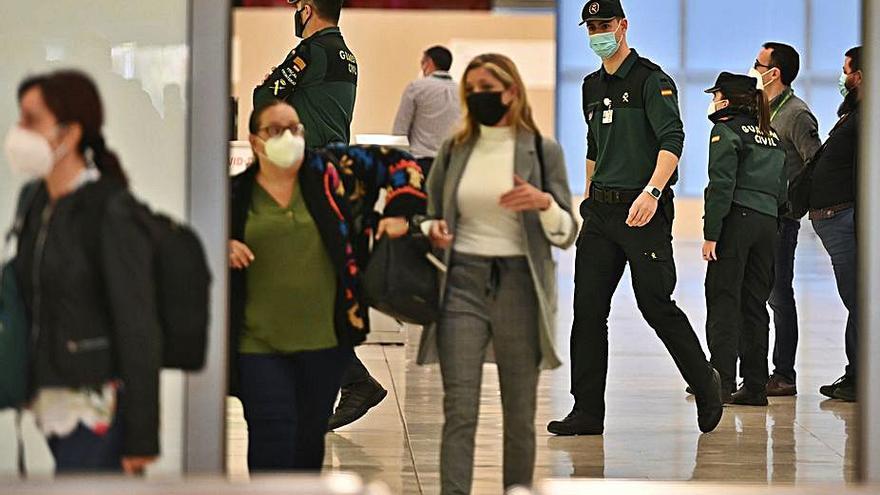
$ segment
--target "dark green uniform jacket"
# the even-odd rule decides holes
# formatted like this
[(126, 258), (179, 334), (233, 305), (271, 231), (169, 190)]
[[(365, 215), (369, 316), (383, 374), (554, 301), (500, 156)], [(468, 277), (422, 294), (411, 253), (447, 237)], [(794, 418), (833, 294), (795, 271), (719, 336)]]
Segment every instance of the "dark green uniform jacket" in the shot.
[(356, 59), (346, 45), (339, 29), (335, 27), (322, 30), (302, 41), (253, 93), (254, 108), (265, 102), (275, 99), (285, 100), (295, 108), (306, 130), (306, 143), (308, 148), (319, 148), (333, 142), (350, 143), (350, 128), (355, 103), (358, 69)]
[(708, 241), (719, 241), (723, 221), (734, 204), (774, 217), (779, 215), (781, 206), (786, 203), (787, 179), (785, 175), (785, 153), (780, 144), (778, 135), (774, 131), (769, 137), (761, 132), (756, 118), (734, 111), (726, 111), (727, 115), (716, 115), (716, 123), (711, 132), (709, 158), (709, 184), (705, 191), (704, 239)]
[[(683, 151), (684, 133), (678, 105), (678, 93), (673, 81), (660, 67), (639, 55), (633, 50), (614, 74), (608, 74), (603, 67), (585, 78), (583, 86), (583, 109), (588, 128), (588, 143), (587, 158), (596, 162), (596, 169), (591, 181), (602, 189), (640, 190), (647, 186), (656, 168), (658, 154), (663, 149), (680, 157)], [(670, 186), (677, 182), (677, 172), (670, 181)]]

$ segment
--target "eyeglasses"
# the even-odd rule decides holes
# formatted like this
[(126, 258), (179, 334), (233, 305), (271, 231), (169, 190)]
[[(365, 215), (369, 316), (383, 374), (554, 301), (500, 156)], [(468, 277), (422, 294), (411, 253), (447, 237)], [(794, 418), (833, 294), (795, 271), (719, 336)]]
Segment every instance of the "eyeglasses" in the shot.
[(769, 70), (774, 68), (774, 67), (769, 65), (765, 65), (761, 63), (756, 59), (753, 67), (754, 69), (758, 69), (762, 67), (767, 69)]
[(259, 129), (260, 132), (265, 132), (269, 138), (277, 137), (285, 133), (284, 132), (289, 130), (294, 136), (304, 136), (305, 129), (302, 123), (297, 123), (290, 126), (269, 125)]

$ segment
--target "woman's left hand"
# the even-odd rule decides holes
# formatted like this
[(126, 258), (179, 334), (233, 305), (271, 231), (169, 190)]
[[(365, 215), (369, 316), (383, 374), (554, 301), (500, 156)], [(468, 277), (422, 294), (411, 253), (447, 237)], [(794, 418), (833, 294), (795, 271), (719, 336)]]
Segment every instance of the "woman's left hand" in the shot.
[(551, 207), (553, 202), (553, 198), (550, 194), (540, 190), (518, 176), (514, 176), (515, 187), (511, 190), (501, 196), (499, 203), (501, 207), (517, 212), (530, 211), (534, 210), (545, 211)]
[(716, 253), (717, 243), (716, 241), (705, 241), (702, 248), (702, 256), (704, 261), (717, 261), (718, 258)]
[(387, 218), (383, 218), (380, 222), (377, 230), (376, 239), (381, 239), (385, 235), (392, 239), (400, 238), (407, 234), (409, 230), (409, 223), (407, 219), (402, 217), (391, 217)]

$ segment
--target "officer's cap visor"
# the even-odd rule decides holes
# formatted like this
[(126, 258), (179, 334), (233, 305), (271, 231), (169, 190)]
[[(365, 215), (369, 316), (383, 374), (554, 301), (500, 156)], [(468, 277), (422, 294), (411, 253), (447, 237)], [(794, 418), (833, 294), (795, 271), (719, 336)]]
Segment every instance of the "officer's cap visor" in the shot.
[(718, 85), (717, 85), (705, 90), (704, 92), (708, 94), (711, 94), (722, 90), (722, 88)]
[(618, 18), (617, 16), (614, 16), (610, 17), (605, 17), (601, 18), (597, 17), (590, 17), (582, 20), (582, 22), (578, 24), (580, 25), (578, 26), (583, 25), (591, 21), (608, 21), (613, 20)]

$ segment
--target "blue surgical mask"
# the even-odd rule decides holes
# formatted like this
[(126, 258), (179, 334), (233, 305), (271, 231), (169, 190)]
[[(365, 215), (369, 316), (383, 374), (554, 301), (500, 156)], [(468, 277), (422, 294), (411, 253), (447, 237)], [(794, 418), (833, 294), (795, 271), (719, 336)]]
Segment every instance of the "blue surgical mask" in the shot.
[(844, 98), (848, 96), (849, 90), (846, 85), (849, 76), (845, 73), (841, 73), (838, 84), (839, 84), (839, 90), (841, 94)]
[(591, 49), (603, 60), (610, 58), (620, 49), (620, 44), (616, 35), (621, 25), (620, 23), (614, 32), (602, 33), (589, 36)]

